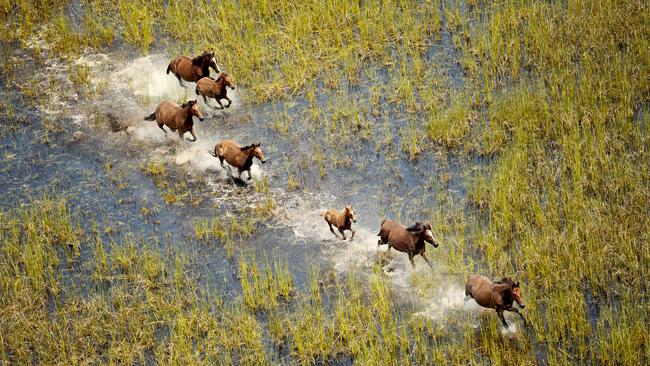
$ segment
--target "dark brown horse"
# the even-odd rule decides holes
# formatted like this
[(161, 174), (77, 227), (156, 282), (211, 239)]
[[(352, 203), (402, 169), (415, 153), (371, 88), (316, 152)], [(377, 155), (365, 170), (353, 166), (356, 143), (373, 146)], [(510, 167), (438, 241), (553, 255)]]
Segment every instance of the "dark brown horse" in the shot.
[(417, 222), (408, 228), (396, 221), (388, 220), (383, 220), (380, 228), (378, 245), (387, 244), (389, 250), (393, 247), (398, 251), (407, 253), (412, 266), (415, 268), (413, 257), (418, 254), (422, 256), (433, 271), (432, 266), (425, 254), (425, 241), (437, 247), (438, 243), (433, 236), (429, 222)]
[(334, 230), (332, 226), (333, 225), (337, 227), (342, 236), (341, 240), (346, 240), (346, 237), (344, 233), (345, 230), (349, 230), (352, 234), (350, 240), (354, 239), (355, 231), (351, 227), (352, 223), (357, 221), (353, 210), (351, 205), (344, 207), (343, 212), (339, 213), (337, 210), (330, 209), (320, 214), (325, 219), (329, 226), (331, 232), (338, 238), (338, 236)]
[(196, 136), (193, 127), (193, 116), (198, 117), (202, 122), (204, 118), (196, 101), (197, 100), (189, 101), (180, 106), (172, 101), (166, 100), (158, 105), (154, 113), (144, 118), (145, 120), (152, 121), (157, 121), (159, 128), (163, 130), (163, 132), (167, 133), (163, 126), (165, 125), (173, 131), (177, 130), (181, 139), (183, 139), (184, 132), (190, 132), (193, 137), (192, 141), (196, 141)]
[(470, 275), (467, 280), (465, 291), (466, 296), (472, 297), (480, 306), (488, 308), (494, 308), (505, 327), (508, 327), (503, 315), (504, 310), (510, 311), (519, 314), (525, 324), (526, 322), (524, 317), (513, 305), (514, 301), (523, 309), (525, 306), (519, 285), (519, 282), (515, 282), (511, 279), (507, 277), (494, 283), (485, 276), (477, 275)]
[(214, 51), (210, 51), (204, 51), (202, 54), (192, 58), (185, 56), (179, 56), (175, 58), (170, 62), (166, 71), (167, 75), (171, 72), (176, 76), (181, 86), (185, 87), (182, 81), (195, 82), (204, 77), (209, 77), (209, 68), (212, 67), (217, 73), (221, 73), (216, 61)]
[(260, 147), (260, 143), (256, 143), (243, 147), (231, 140), (225, 140), (216, 144), (213, 154), (210, 150), (212, 156), (219, 158), (222, 167), (226, 168), (224, 164), (224, 160), (231, 166), (238, 168), (239, 173), (238, 177), (241, 179), (242, 172), (247, 171), (249, 176), (248, 179), (252, 179), (251, 172), (250, 171), (254, 157), (257, 157), (262, 163), (266, 163), (266, 160)]
[(230, 87), (233, 91), (235, 87), (230, 76), (227, 72), (221, 72), (216, 80), (209, 77), (204, 77), (198, 80), (195, 91), (197, 95), (201, 95), (205, 103), (207, 104), (207, 97), (215, 99), (221, 108), (219, 109), (225, 109), (220, 99), (225, 99), (229, 102), (225, 107), (228, 108), (231, 104), (232, 101), (228, 98), (226, 87)]

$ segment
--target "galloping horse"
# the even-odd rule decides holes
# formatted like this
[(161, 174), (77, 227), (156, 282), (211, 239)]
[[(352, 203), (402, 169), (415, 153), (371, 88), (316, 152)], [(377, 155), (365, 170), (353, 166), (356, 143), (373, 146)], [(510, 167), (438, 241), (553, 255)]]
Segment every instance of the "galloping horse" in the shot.
[(197, 95), (201, 95), (205, 103), (207, 104), (207, 97), (214, 98), (222, 109), (224, 109), (224, 107), (220, 100), (221, 99), (225, 99), (229, 102), (225, 107), (229, 108), (232, 102), (228, 97), (226, 87), (230, 87), (233, 91), (235, 87), (230, 76), (227, 72), (221, 72), (216, 80), (209, 77), (204, 77), (198, 80), (195, 91)]
[(485, 276), (476, 275), (472, 275), (467, 278), (465, 292), (466, 296), (472, 297), (480, 306), (488, 308), (494, 308), (505, 327), (508, 327), (503, 315), (504, 310), (510, 311), (519, 314), (525, 324), (526, 322), (524, 317), (513, 305), (514, 301), (523, 309), (525, 306), (519, 285), (519, 282), (515, 282), (511, 279), (507, 277), (494, 283)]
[(177, 130), (181, 139), (183, 139), (184, 132), (190, 132), (193, 137), (192, 143), (197, 140), (193, 127), (193, 116), (197, 117), (202, 121), (204, 119), (196, 101), (197, 100), (189, 101), (180, 106), (172, 101), (166, 100), (157, 105), (156, 111), (143, 119), (149, 121), (157, 121), (159, 128), (163, 130), (163, 132), (167, 133), (163, 126), (166, 125), (173, 131)]
[(338, 238), (338, 236), (334, 230), (332, 226), (333, 225), (337, 227), (342, 236), (341, 240), (346, 240), (346, 237), (344, 233), (345, 230), (350, 230), (352, 233), (350, 240), (354, 239), (355, 231), (351, 228), (352, 222), (356, 222), (357, 220), (351, 205), (345, 207), (343, 212), (339, 213), (337, 210), (330, 209), (320, 214), (325, 219), (329, 226), (330, 231)]
[(266, 163), (266, 160), (260, 147), (260, 143), (256, 143), (243, 147), (231, 140), (225, 140), (216, 144), (213, 154), (210, 150), (212, 156), (219, 158), (222, 167), (226, 168), (224, 164), (224, 160), (230, 165), (237, 168), (239, 172), (238, 177), (241, 179), (242, 172), (247, 171), (249, 176), (248, 179), (252, 179), (251, 171), (250, 171), (254, 157), (257, 157), (262, 163)]
[(408, 228), (396, 221), (388, 220), (383, 220), (380, 228), (378, 245), (387, 244), (389, 250), (393, 247), (398, 251), (407, 253), (414, 269), (415, 267), (413, 257), (419, 253), (433, 271), (432, 266), (425, 254), (425, 242), (428, 242), (437, 248), (438, 243), (433, 236), (429, 222), (424, 223), (418, 222)]
[(214, 51), (210, 51), (204, 51), (202, 54), (192, 58), (185, 56), (179, 56), (175, 58), (170, 62), (166, 71), (167, 75), (171, 72), (176, 76), (181, 86), (185, 87), (182, 81), (195, 82), (204, 77), (209, 77), (209, 68), (212, 67), (217, 73), (221, 73), (216, 61)]

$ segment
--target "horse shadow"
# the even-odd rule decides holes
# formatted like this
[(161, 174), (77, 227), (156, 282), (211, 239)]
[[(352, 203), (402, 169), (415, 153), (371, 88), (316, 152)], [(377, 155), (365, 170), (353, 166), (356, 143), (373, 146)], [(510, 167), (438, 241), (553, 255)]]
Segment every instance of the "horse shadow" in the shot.
[(247, 187), (251, 184), (249, 183), (253, 180), (248, 181), (234, 176), (230, 175), (226, 178), (226, 182), (231, 183), (238, 187)]

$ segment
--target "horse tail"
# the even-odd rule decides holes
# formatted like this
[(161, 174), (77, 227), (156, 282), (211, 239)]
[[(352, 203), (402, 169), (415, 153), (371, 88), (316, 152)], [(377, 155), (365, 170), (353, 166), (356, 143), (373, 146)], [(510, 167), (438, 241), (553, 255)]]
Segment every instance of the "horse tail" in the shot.
[(216, 153), (216, 149), (215, 147), (215, 151), (213, 154), (212, 150), (207, 150), (211, 156), (215, 157), (219, 157), (218, 156)]
[(172, 65), (174, 62), (174, 60), (172, 60), (169, 64), (166, 71), (166, 75), (167, 74), (171, 73), (169, 72), (172, 71)]
[(144, 120), (150, 121), (154, 121), (156, 119), (155, 112), (145, 117)]

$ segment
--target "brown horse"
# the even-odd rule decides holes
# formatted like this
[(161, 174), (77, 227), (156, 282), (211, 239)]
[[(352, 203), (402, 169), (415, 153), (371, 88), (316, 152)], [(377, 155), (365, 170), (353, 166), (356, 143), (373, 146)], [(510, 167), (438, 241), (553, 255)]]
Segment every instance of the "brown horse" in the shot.
[(423, 223), (417, 222), (408, 228), (396, 221), (388, 220), (383, 220), (380, 228), (378, 245), (387, 244), (389, 252), (392, 247), (399, 251), (407, 253), (412, 266), (415, 268), (414, 260), (413, 259), (415, 255), (421, 255), (433, 271), (432, 266), (425, 254), (425, 242), (431, 243), (434, 247), (438, 247), (438, 243), (435, 239), (432, 233), (430, 224), (427, 222)]
[(266, 163), (266, 160), (260, 147), (260, 143), (256, 143), (243, 147), (231, 140), (225, 140), (216, 144), (213, 154), (210, 150), (212, 156), (219, 158), (222, 167), (226, 168), (224, 164), (224, 160), (231, 166), (236, 167), (239, 172), (239, 176), (240, 180), (242, 172), (247, 171), (249, 176), (248, 179), (252, 179), (251, 171), (250, 171), (254, 157), (258, 158), (262, 163)]
[(352, 232), (350, 240), (354, 239), (355, 231), (351, 228), (352, 222), (357, 222), (357, 220), (351, 205), (344, 207), (344, 211), (340, 213), (336, 210), (330, 209), (320, 214), (325, 219), (329, 226), (331, 232), (338, 238), (338, 236), (334, 230), (332, 226), (333, 225), (337, 227), (342, 236), (341, 240), (346, 240), (346, 237), (344, 233), (345, 230), (348, 230)]
[(504, 310), (514, 312), (520, 315), (525, 324), (526, 322), (524, 317), (513, 305), (514, 301), (523, 309), (525, 306), (519, 285), (519, 282), (515, 282), (511, 279), (507, 277), (494, 283), (485, 276), (475, 275), (470, 275), (467, 280), (465, 291), (466, 296), (472, 297), (481, 307), (494, 308), (505, 327), (508, 327), (503, 315)]
[(225, 107), (228, 108), (231, 104), (232, 101), (228, 98), (226, 87), (230, 87), (233, 91), (235, 87), (230, 76), (227, 72), (221, 72), (216, 80), (209, 77), (204, 77), (198, 80), (195, 91), (197, 95), (201, 95), (205, 103), (207, 104), (207, 97), (214, 98), (222, 109), (224, 109), (224, 107), (220, 100), (221, 99), (225, 99), (229, 102)]
[(185, 56), (179, 56), (175, 58), (170, 62), (166, 71), (167, 75), (171, 72), (176, 76), (181, 86), (185, 87), (182, 81), (195, 82), (204, 77), (209, 77), (209, 68), (212, 67), (217, 73), (221, 73), (216, 61), (214, 51), (210, 51), (204, 51), (202, 54), (192, 58)]
[(157, 121), (159, 128), (163, 130), (163, 132), (167, 133), (163, 126), (165, 125), (173, 131), (177, 130), (181, 139), (183, 139), (184, 132), (190, 132), (193, 137), (192, 143), (197, 140), (193, 126), (193, 116), (198, 117), (202, 122), (204, 118), (196, 101), (197, 100), (189, 101), (180, 106), (172, 101), (166, 100), (158, 105), (154, 113), (144, 118), (145, 120), (152, 121)]

